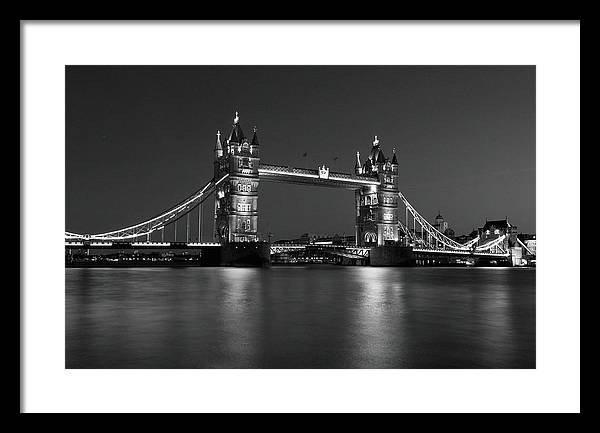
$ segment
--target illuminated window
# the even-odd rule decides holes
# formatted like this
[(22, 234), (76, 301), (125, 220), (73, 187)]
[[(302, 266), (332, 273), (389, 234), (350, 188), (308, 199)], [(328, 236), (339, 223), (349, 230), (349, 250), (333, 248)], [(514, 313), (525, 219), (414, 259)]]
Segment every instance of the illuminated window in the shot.
[(245, 192), (251, 192), (251, 185), (249, 184), (245, 184), (240, 182), (237, 187), (238, 191)]
[(365, 232), (364, 238), (366, 243), (372, 243), (376, 242), (376, 234), (372, 232), (367, 232), (366, 234)]
[(247, 158), (239, 158), (238, 161), (238, 167), (241, 168), (252, 168), (252, 162), (249, 158), (245, 157)]
[(392, 227), (384, 227), (384, 239), (394, 239), (394, 232)]

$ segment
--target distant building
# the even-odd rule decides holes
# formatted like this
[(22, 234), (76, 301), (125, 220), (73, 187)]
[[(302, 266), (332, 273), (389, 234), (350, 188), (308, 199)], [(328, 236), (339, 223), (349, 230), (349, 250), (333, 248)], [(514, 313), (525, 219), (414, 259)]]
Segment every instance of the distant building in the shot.
[(344, 235), (335, 234), (333, 235), (317, 236), (313, 237), (312, 244), (322, 244), (343, 245), (355, 245), (356, 239), (354, 235), (348, 235), (350, 236)]
[(448, 228), (442, 233), (448, 237), (452, 239), (454, 239), (455, 235), (455, 233), (453, 229), (452, 228)]
[(308, 233), (303, 233), (299, 238), (289, 239), (276, 240), (275, 243), (280, 244), (308, 244), (312, 242)]
[(534, 234), (526, 234), (520, 233), (518, 236), (519, 240), (532, 252), (530, 253), (536, 254), (536, 235)]
[(477, 230), (473, 230), (469, 235), (465, 234), (453, 237), (455, 241), (461, 244), (464, 244), (470, 241), (478, 236), (478, 232)]
[(535, 234), (531, 234), (519, 233), (518, 236), (519, 240), (520, 240), (524, 243), (529, 240), (534, 240), (536, 239), (536, 235)]
[(486, 220), (485, 226), (478, 228), (479, 243), (480, 245), (502, 236), (506, 235), (505, 245), (509, 247), (514, 247), (517, 243), (517, 227), (509, 222), (507, 216), (505, 219), (499, 220)]
[(457, 236), (453, 239), (457, 242), (461, 244), (463, 244), (471, 240), (472, 238), (467, 235), (464, 234), (462, 235)]
[(531, 252), (532, 254), (536, 254), (536, 241), (535, 239), (531, 239), (524, 242), (526, 246)]
[(299, 239), (298, 238), (300, 244), (309, 244), (310, 242), (310, 237), (308, 233), (303, 233)]
[(449, 227), (449, 223), (445, 220), (439, 211), (438, 210), (438, 214), (435, 219), (433, 223), (433, 227), (437, 230), (442, 233), (446, 236), (452, 239), (454, 239), (455, 235), (455, 233), (453, 229)]
[(445, 233), (446, 230), (448, 230), (449, 226), (447, 222), (444, 219), (440, 212), (438, 210), (438, 214), (435, 219), (433, 225), (433, 227), (437, 230), (442, 233)]
[(305, 233), (298, 238), (290, 239), (284, 239), (275, 241), (276, 244), (299, 244), (332, 245), (347, 245), (351, 246), (355, 245), (355, 235), (341, 235), (337, 234), (331, 235), (313, 235), (312, 237), (307, 233)]

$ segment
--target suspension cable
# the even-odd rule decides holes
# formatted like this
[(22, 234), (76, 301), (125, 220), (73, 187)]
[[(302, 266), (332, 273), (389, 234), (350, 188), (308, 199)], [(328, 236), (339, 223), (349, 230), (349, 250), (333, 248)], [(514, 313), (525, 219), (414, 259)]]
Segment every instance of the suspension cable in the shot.
[[(426, 230), (436, 241), (436, 247), (438, 242), (453, 249), (462, 250), (468, 250), (469, 248), (462, 245), (455, 241), (454, 241), (436, 229), (423, 217), (416, 210), (408, 201), (400, 191), (398, 194), (405, 206), (410, 212), (413, 216), (413, 226), (417, 220), (421, 226), (421, 231)], [(416, 237), (416, 227), (414, 227), (415, 233), (415, 239)], [(421, 233), (421, 238), (423, 238), (423, 233)]]
[(226, 174), (215, 182), (213, 178), (202, 188), (170, 209), (153, 218), (131, 226), (108, 232), (96, 234), (86, 235), (69, 232), (65, 232), (65, 238), (90, 239), (100, 240), (105, 239), (115, 240), (122, 239), (132, 239), (149, 234), (156, 230), (164, 229), (166, 225), (177, 222), (182, 216), (187, 214), (201, 204), (214, 190), (219, 184), (230, 175)]

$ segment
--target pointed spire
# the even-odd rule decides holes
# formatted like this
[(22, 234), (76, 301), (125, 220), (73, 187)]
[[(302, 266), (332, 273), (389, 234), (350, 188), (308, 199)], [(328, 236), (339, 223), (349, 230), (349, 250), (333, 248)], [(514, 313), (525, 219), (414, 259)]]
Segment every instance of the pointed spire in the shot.
[(357, 174), (361, 174), (362, 172), (362, 165), (360, 159), (360, 152), (358, 151), (357, 150), (356, 155), (355, 171)]
[(396, 150), (394, 147), (393, 152), (393, 157), (391, 163), (397, 165), (398, 165), (398, 162), (396, 154)]
[(253, 128), (253, 135), (251, 143), (252, 146), (259, 146), (259, 142), (257, 136), (257, 129), (255, 125)]
[(377, 155), (376, 162), (379, 163), (385, 163), (386, 159), (384, 156), (383, 152), (380, 148), (378, 152), (377, 151)]
[(220, 130), (218, 130), (216, 135), (217, 137), (216, 141), (216, 145), (215, 148), (218, 149), (222, 149), (221, 141), (220, 139), (221, 135)]
[(235, 116), (233, 120), (233, 127), (228, 139), (231, 142), (240, 144), (245, 138), (244, 134), (239, 124), (239, 114), (236, 110), (235, 115)]
[(380, 151), (379, 140), (377, 135), (375, 135), (374, 138), (373, 145), (371, 149), (370, 156), (371, 159), (373, 164), (375, 164), (380, 161), (379, 160), (379, 155)]
[(215, 150), (216, 156), (218, 157), (222, 156), (223, 152), (223, 148), (220, 140), (221, 134), (219, 130), (217, 132), (217, 137), (214, 150)]
[(370, 155), (365, 162), (363, 169), (363, 171), (366, 175), (366, 173), (371, 171), (372, 165), (372, 161)]

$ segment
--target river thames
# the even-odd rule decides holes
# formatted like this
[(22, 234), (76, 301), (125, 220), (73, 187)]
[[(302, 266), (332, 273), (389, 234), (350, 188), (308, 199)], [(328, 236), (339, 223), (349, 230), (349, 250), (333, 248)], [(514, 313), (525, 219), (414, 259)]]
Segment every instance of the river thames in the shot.
[(314, 267), (230, 268), (66, 268), (66, 368), (535, 368), (535, 268), (388, 268), (323, 266)]

